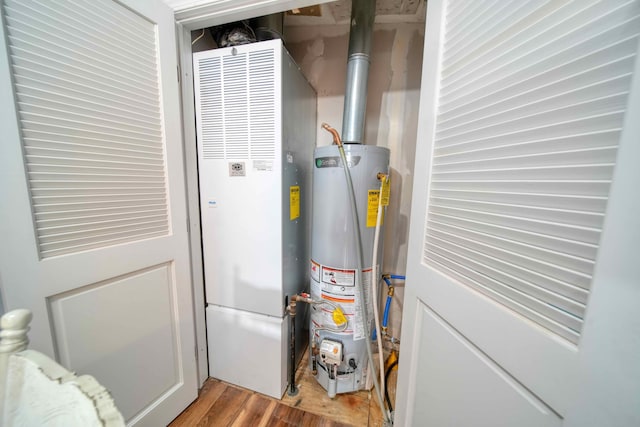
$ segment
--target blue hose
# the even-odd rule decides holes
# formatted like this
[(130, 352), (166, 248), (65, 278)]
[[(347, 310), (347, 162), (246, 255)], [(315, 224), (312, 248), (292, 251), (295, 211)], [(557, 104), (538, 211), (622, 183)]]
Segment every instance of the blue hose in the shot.
[[(383, 328), (386, 328), (388, 324), (388, 319), (389, 315), (392, 296), (388, 295), (387, 294), (387, 298), (384, 311), (382, 325)], [(383, 279), (389, 288), (392, 286), (391, 279), (405, 280), (405, 276), (399, 275), (389, 274), (391, 275), (383, 275)], [(376, 328), (372, 330), (372, 340), (376, 341), (377, 333)]]
[(388, 319), (392, 297), (393, 296), (387, 295), (387, 298), (385, 306), (382, 324), (382, 328), (386, 328), (388, 323)]

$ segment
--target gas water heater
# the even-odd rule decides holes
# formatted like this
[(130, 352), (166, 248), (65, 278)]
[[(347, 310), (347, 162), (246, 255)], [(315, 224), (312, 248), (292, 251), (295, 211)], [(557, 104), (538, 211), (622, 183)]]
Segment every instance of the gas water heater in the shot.
[[(370, 340), (378, 315), (375, 293), (381, 256), (380, 241), (383, 205), (388, 203), (389, 149), (363, 145), (364, 137), (368, 77), (376, 0), (352, 0), (351, 19), (342, 128), (342, 139), (336, 130), (325, 124), (321, 127), (332, 133), (335, 145), (317, 148), (314, 153), (313, 178), (310, 299), (311, 309), (310, 340), (310, 367), (315, 378), (327, 391), (329, 396), (375, 387), (378, 403), (384, 415), (385, 425), (391, 425), (391, 418), (384, 406), (382, 398), (383, 382), (379, 382), (373, 362), (373, 357)], [(378, 351), (382, 353), (381, 339), (378, 339)], [(383, 378), (382, 366), (379, 374)]]
[[(349, 193), (349, 185), (345, 179), (344, 165), (336, 145), (316, 148), (314, 152), (310, 281), (311, 298), (315, 301), (325, 301), (329, 303), (311, 305), (310, 344), (312, 348), (310, 366), (317, 380), (328, 392), (329, 396), (369, 388), (372, 383), (371, 373), (374, 369), (369, 367), (366, 348), (370, 339), (366, 332), (372, 330), (371, 265), (365, 264), (362, 269), (362, 283), (357, 283), (358, 254), (352, 218), (353, 213)], [(374, 246), (374, 237), (380, 193), (379, 173), (388, 175), (389, 150), (381, 147), (345, 143), (344, 148), (348, 167), (351, 175), (360, 225), (361, 244), (365, 262), (371, 263)], [(363, 286), (367, 308), (360, 304), (357, 286)], [(340, 328), (340, 311), (347, 318), (347, 328)], [(335, 307), (341, 307), (337, 313)]]

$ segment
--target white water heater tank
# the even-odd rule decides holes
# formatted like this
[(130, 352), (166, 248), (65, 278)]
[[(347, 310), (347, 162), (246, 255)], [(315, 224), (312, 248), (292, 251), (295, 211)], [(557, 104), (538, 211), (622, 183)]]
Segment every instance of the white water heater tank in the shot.
[[(371, 316), (364, 320), (362, 310), (358, 310), (359, 298), (356, 288), (357, 251), (348, 187), (337, 145), (316, 148), (314, 152), (311, 254), (311, 297), (315, 300), (330, 301), (343, 309), (348, 321), (347, 329), (343, 332), (333, 332), (322, 328), (328, 325), (335, 326), (332, 308), (327, 304), (312, 305), (310, 332), (310, 339), (315, 341), (319, 348), (324, 339), (342, 343), (342, 359), (335, 372), (331, 371), (334, 367), (317, 358), (317, 381), (330, 392), (344, 393), (368, 388), (367, 380), (368, 366), (366, 346), (371, 338), (365, 335), (364, 321), (368, 323), (369, 332), (373, 326)], [(380, 186), (380, 182), (377, 178), (378, 173), (388, 174), (390, 150), (380, 147), (346, 143), (344, 148), (354, 187), (361, 234), (364, 260), (362, 279), (365, 287), (365, 297), (368, 307), (367, 312), (372, 313), (370, 290), (371, 286), (371, 264)], [(382, 260), (382, 255), (379, 251), (377, 260)]]

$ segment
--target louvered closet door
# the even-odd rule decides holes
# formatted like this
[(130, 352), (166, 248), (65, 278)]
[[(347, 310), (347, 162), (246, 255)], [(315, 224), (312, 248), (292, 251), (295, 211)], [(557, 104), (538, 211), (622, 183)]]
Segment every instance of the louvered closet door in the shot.
[(31, 347), (56, 358), (60, 363), (79, 374), (92, 374), (110, 391), (128, 423), (137, 425), (164, 426), (196, 397), (195, 352), (188, 251), (173, 12), (159, 1), (121, 3), (112, 0), (34, 1), (7, 0), (0, 2), (3, 25), (0, 43), (0, 127), (2, 134), (0, 157), (2, 206), (0, 221), (2, 231), (0, 260), (2, 293), (5, 309), (28, 308), (35, 313), (30, 335)]
[(412, 209), (407, 288), (405, 295), (397, 420), (401, 425), (440, 426), (624, 426), (640, 424), (640, 372), (637, 366), (640, 289), (636, 247), (640, 231), (637, 190), (640, 133), (638, 129), (640, 1), (495, 1), (433, 0), (428, 4), (419, 132)]

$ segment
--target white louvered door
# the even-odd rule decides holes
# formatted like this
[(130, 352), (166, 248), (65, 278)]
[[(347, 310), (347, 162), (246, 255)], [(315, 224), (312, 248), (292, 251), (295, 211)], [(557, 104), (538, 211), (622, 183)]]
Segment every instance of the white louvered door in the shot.
[(429, 426), (627, 426), (640, 424), (640, 339), (637, 332), (640, 327), (640, 273), (636, 253), (640, 231), (638, 185), (640, 94), (639, 38), (640, 1), (495, 1), (433, 0), (428, 3), (420, 114), (402, 336), (397, 420), (400, 425)]
[(0, 127), (2, 134), (0, 161), (2, 199), (0, 276), (5, 309), (27, 308), (35, 312), (30, 335), (31, 347), (56, 358), (64, 366), (80, 374), (92, 374), (110, 391), (129, 425), (165, 426), (197, 396), (193, 313), (190, 277), (175, 40), (175, 24), (172, 11), (160, 1), (64, 0), (0, 1), (3, 26), (0, 36)]

